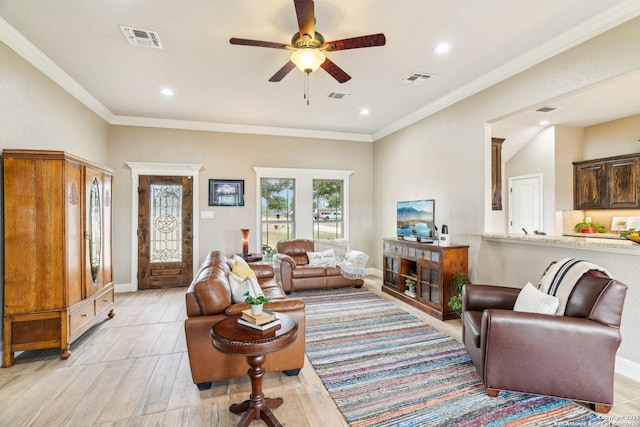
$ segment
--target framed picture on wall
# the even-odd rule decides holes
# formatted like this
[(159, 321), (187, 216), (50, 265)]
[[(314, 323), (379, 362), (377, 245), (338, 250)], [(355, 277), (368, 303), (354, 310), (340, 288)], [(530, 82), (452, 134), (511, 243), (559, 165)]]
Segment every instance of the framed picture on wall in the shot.
[(211, 179), (209, 181), (209, 206), (244, 206), (244, 180)]

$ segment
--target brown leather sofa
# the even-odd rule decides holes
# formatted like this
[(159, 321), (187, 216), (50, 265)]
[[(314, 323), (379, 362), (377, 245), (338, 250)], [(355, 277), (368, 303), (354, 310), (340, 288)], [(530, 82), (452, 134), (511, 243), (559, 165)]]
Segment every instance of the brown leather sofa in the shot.
[[(225, 260), (225, 256), (218, 250), (208, 254), (192, 282), (186, 293), (186, 312), (185, 329), (187, 348), (193, 381), (202, 390), (210, 388), (212, 381), (245, 376), (249, 367), (244, 357), (224, 354), (213, 347), (210, 332), (213, 325), (230, 315), (238, 315), (250, 306), (244, 303), (232, 304), (231, 291), (228, 280), (231, 269)], [(272, 266), (250, 264), (265, 295), (271, 301), (265, 305), (265, 309), (288, 314), (298, 322), (297, 338), (293, 344), (281, 350), (268, 354), (263, 366), (266, 372), (284, 371), (289, 375), (297, 375), (304, 364), (305, 338), (305, 305), (303, 301), (288, 298), (274, 278)]]
[(278, 282), (287, 293), (297, 290), (321, 289), (354, 286), (358, 288), (362, 287), (364, 281), (361, 279), (350, 279), (342, 276), (339, 266), (322, 266), (310, 265), (306, 252), (314, 252), (314, 244), (312, 240), (302, 239), (292, 239), (290, 240), (282, 240), (277, 243), (277, 254), (275, 260), (275, 274)]
[(619, 330), (623, 305), (627, 287), (596, 270), (589, 270), (578, 279), (567, 300), (564, 316), (512, 311), (521, 289), (486, 285), (465, 285), (462, 292), (463, 307), (462, 320), (462, 335), (464, 344), (487, 390), (488, 396), (496, 397), (500, 390), (504, 390), (565, 398), (594, 404), (596, 412), (607, 413), (613, 404), (613, 396), (615, 357), (621, 341)]

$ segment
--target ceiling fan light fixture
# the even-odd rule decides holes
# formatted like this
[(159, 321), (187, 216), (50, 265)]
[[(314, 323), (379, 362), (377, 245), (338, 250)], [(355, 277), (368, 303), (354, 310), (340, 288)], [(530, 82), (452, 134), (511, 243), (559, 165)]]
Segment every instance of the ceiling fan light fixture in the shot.
[(305, 48), (303, 49), (299, 49), (292, 53), (291, 57), (291, 61), (295, 64), (297, 68), (306, 73), (310, 73), (316, 70), (325, 62), (326, 58), (325, 54), (317, 49)]

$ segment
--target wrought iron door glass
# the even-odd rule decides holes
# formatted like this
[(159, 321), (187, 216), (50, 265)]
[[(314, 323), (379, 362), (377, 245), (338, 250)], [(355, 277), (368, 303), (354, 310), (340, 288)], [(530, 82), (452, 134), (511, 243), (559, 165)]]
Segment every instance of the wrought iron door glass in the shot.
[(150, 184), (150, 195), (151, 199), (150, 208), (150, 261), (155, 263), (166, 262), (182, 262), (182, 198), (183, 190), (181, 185), (172, 185)]

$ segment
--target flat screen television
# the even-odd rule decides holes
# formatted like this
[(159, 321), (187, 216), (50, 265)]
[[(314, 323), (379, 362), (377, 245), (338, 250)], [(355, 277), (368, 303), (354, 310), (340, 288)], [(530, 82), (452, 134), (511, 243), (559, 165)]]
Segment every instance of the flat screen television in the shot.
[(397, 203), (397, 237), (403, 239), (421, 241), (431, 241), (435, 240), (434, 225), (434, 207), (435, 203), (433, 199), (428, 200), (406, 201), (401, 201)]

